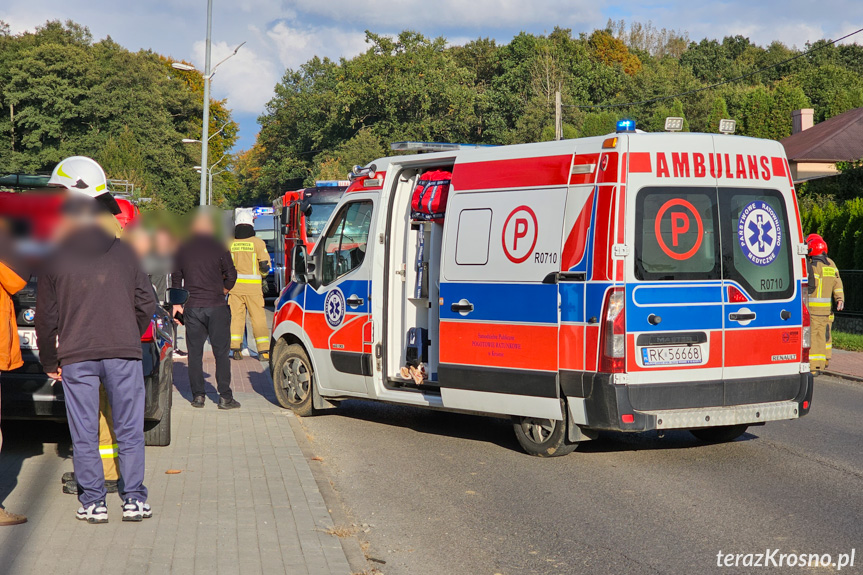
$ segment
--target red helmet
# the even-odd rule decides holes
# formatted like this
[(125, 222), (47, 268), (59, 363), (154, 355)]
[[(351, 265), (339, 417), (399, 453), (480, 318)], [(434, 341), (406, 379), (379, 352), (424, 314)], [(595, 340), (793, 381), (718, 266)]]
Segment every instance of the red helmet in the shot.
[(824, 240), (819, 237), (809, 239), (808, 244), (809, 252), (810, 256), (816, 256), (824, 254), (827, 254), (828, 250), (827, 244)]
[(812, 233), (807, 236), (806, 240), (807, 244), (811, 242), (815, 239), (823, 241), (823, 237), (816, 233)]

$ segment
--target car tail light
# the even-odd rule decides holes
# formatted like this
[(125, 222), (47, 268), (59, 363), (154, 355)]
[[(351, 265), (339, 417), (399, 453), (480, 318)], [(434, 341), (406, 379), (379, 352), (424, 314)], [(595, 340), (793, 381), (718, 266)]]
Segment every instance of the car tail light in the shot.
[(625, 424), (629, 424), (634, 423), (634, 415), (632, 414), (623, 414), (621, 417), (621, 421)]
[(147, 329), (141, 338), (141, 342), (154, 342), (154, 329), (152, 321), (148, 326)]
[(802, 285), (802, 290), (803, 294), (801, 299), (802, 303), (802, 352), (801, 363), (809, 363), (809, 358), (811, 343), (811, 324), (810, 315), (808, 309), (809, 299), (808, 284), (804, 283)]
[(614, 373), (623, 372), (625, 367), (625, 340), (626, 336), (625, 325), (625, 296), (622, 289), (615, 289), (608, 294), (604, 310), (602, 341), (601, 345), (602, 355), (600, 371), (608, 373)]
[(748, 301), (745, 295), (735, 286), (731, 285), (732, 286), (728, 286), (728, 295), (730, 303), (745, 303)]

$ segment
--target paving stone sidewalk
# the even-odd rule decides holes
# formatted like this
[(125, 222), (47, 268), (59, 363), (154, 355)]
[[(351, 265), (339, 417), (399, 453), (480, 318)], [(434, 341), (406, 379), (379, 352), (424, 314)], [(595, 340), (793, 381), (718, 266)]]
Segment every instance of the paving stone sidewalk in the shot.
[(848, 377), (863, 381), (863, 353), (843, 350), (834, 349), (832, 352), (832, 357), (829, 363), (829, 367), (825, 373), (842, 377)]
[[(72, 470), (68, 433), (61, 424), (44, 424), (44, 437), (16, 437), (7, 431), (0, 463), (0, 493), (8, 510), (28, 515), (29, 523), (20, 526), (0, 528), (0, 574), (124, 573), (131, 574), (271, 574), (347, 574), (351, 571), (339, 539), (326, 533), (333, 523), (307, 462), (293, 434), (289, 418), (294, 416), (274, 404), (269, 377), (260, 361), (249, 359), (232, 362), (234, 388), (243, 408), (231, 411), (218, 410), (213, 376), (207, 376), (208, 403), (204, 409), (191, 408), (185, 359), (175, 358), (172, 444), (168, 447), (148, 447), (146, 481), (155, 516), (141, 523), (122, 523), (119, 496), (108, 494), (109, 524), (91, 525), (75, 520), (76, 497), (61, 493), (61, 473)], [(214, 374), (212, 355), (206, 354), (205, 373)], [(166, 474), (166, 470), (181, 470), (179, 474)]]

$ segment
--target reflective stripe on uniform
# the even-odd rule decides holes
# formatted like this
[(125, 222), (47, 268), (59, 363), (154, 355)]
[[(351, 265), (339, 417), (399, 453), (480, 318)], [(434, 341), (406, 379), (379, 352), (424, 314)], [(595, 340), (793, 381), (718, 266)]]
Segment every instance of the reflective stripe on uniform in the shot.
[(261, 283), (262, 279), (260, 275), (244, 274), (237, 274), (237, 283)]
[(263, 337), (259, 337), (254, 340), (258, 343), (265, 343), (269, 341), (269, 336), (265, 336)]
[(232, 333), (231, 338), (231, 340), (241, 340), (243, 339), (243, 335), (233, 335)]
[(99, 451), (102, 459), (110, 459), (118, 457), (118, 444), (114, 444), (109, 446), (100, 446)]
[(826, 362), (826, 354), (810, 354), (810, 360), (825, 360)]

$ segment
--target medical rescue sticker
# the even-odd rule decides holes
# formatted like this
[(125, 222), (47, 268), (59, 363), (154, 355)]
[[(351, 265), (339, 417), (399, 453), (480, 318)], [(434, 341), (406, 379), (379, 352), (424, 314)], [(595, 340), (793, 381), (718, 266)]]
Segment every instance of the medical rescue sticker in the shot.
[(342, 292), (339, 288), (334, 288), (327, 293), (324, 303), (324, 314), (327, 322), (331, 327), (336, 328), (340, 326), (345, 316), (345, 298)]
[(761, 200), (756, 200), (747, 205), (741, 212), (738, 223), (738, 236), (739, 244), (744, 255), (753, 263), (760, 266), (766, 266), (772, 263), (777, 257), (781, 248), (782, 236), (779, 217), (769, 204)]

